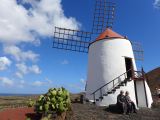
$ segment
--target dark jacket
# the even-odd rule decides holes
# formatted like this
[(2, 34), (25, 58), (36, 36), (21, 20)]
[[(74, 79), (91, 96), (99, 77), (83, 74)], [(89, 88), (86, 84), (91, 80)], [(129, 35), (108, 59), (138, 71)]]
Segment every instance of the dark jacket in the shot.
[(125, 103), (125, 96), (120, 94), (117, 96), (117, 104), (120, 104)]

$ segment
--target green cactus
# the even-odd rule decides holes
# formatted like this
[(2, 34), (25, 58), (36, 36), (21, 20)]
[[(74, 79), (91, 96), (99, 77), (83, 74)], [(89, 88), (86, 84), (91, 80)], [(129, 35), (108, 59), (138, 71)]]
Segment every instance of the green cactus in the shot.
[(31, 99), (29, 99), (27, 103), (28, 105), (28, 107), (33, 107), (35, 105), (35, 101), (34, 101)]
[(47, 93), (45, 95), (41, 95), (37, 101), (36, 100), (35, 110), (38, 112), (47, 113), (52, 112), (61, 113), (68, 110), (70, 108), (71, 104), (70, 95), (68, 91), (64, 88), (53, 88), (49, 89)]
[(51, 93), (54, 97), (55, 96), (57, 95), (57, 91), (56, 90), (52, 90)]

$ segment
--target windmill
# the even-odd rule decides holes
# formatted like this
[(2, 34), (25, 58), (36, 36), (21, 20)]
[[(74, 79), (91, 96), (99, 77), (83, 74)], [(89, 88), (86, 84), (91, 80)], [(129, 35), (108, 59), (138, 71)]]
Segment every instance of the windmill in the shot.
[(144, 71), (137, 71), (136, 63), (135, 60), (143, 60), (143, 50), (140, 43), (131, 42), (125, 37), (117, 33), (112, 30), (115, 13), (115, 3), (105, 0), (96, 0), (94, 13), (93, 24), (91, 32), (82, 31), (78, 30), (74, 30), (65, 28), (55, 27), (53, 43), (53, 48), (72, 51), (86, 53), (88, 53), (88, 72), (86, 86), (86, 98), (94, 103), (99, 106), (106, 106), (110, 104), (115, 104), (117, 95), (118, 95), (120, 90), (130, 91), (131, 98), (136, 104), (137, 106), (142, 107), (151, 107), (152, 101), (151, 93), (145, 78)]

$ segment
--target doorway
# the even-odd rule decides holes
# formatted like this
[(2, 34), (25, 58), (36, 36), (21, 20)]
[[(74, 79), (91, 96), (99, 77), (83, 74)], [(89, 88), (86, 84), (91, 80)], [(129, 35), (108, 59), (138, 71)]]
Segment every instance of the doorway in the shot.
[(132, 59), (131, 58), (127, 58), (126, 56), (125, 61), (126, 68), (127, 76), (128, 80), (129, 79), (133, 77), (133, 66)]

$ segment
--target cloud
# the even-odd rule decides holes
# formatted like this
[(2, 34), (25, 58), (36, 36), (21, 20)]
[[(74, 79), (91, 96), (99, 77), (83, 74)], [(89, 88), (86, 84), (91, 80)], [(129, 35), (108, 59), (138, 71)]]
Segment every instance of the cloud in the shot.
[(18, 78), (23, 78), (23, 76), (30, 73), (39, 74), (42, 72), (38, 65), (27, 66), (25, 63), (20, 63), (16, 64), (16, 66), (18, 70), (15, 74)]
[(4, 77), (0, 77), (0, 81), (4, 87), (5, 86), (8, 87), (13, 86), (14, 82), (13, 84), (13, 81), (8, 78)]
[(50, 80), (50, 79), (46, 77), (45, 79), (50, 85), (53, 84), (53, 80)]
[(18, 78), (22, 79), (23, 78), (23, 74), (20, 72), (16, 72), (15, 74)]
[(36, 81), (31, 84), (34, 86), (35, 86), (39, 87), (45, 84), (45, 82), (37, 81)]
[(23, 74), (27, 74), (29, 72), (28, 68), (25, 63), (19, 63), (21, 64), (16, 64), (17, 69)]
[(69, 64), (69, 61), (68, 60), (64, 60), (60, 63), (63, 65), (65, 65)]
[(41, 72), (40, 68), (36, 65), (31, 65), (33, 66), (29, 67), (29, 71), (36, 74), (40, 74)]
[[(32, 83), (32, 86), (40, 87), (43, 86), (53, 87), (53, 81), (47, 78), (46, 77), (44, 81), (40, 81), (38, 80)], [(55, 85), (54, 84), (54, 86), (55, 86)]]
[[(39, 39), (39, 36), (52, 36), (53, 32), (53, 26), (63, 27), (68, 28), (75, 29), (79, 29), (80, 27), (80, 23), (76, 21), (76, 19), (72, 17), (66, 17), (63, 10), (61, 3), (61, 0), (18, 0), (18, 3), (17, 0), (1, 0), (0, 9), (0, 37), (0, 42), (10, 44), (17, 44), (23, 42), (27, 42), (32, 43), (36, 40)], [(27, 5), (28, 7), (25, 6)]]
[(160, 0), (155, 0), (154, 5), (155, 8), (160, 8)]
[(28, 60), (33, 61), (33, 62), (38, 60), (39, 55), (30, 50), (28, 51), (24, 51), (22, 50), (18, 47), (14, 45), (10, 45), (12, 46), (4, 46), (3, 50), (5, 54), (10, 55), (17, 61), (24, 61)]
[(12, 62), (6, 57), (0, 57), (0, 71), (6, 70), (8, 66), (9, 67), (10, 66)]

